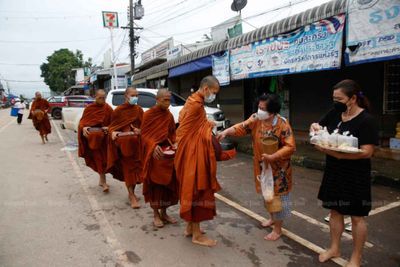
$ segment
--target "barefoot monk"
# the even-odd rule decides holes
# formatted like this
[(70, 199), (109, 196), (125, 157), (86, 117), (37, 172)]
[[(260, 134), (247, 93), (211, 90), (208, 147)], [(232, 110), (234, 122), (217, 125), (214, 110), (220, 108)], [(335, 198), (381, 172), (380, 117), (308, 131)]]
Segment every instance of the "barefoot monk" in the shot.
[(106, 92), (102, 89), (96, 90), (95, 102), (87, 106), (84, 111), (79, 124), (78, 132), (79, 152), (79, 156), (85, 159), (86, 165), (98, 173), (100, 177), (99, 184), (103, 189), (104, 192), (108, 192), (109, 188), (106, 182), (107, 152), (107, 136), (108, 126), (111, 121), (112, 109), (109, 105), (105, 103)]
[(51, 127), (47, 112), (50, 107), (48, 102), (47, 100), (42, 98), (42, 96), (40, 92), (36, 92), (35, 95), (35, 100), (33, 101), (28, 119), (32, 119), (33, 124), (36, 130), (39, 131), (40, 137), (41, 135), (42, 143), (45, 144), (48, 140), (48, 139), (47, 135), (51, 133)]
[(156, 98), (157, 104), (153, 107), (144, 113), (142, 128), (143, 162), (143, 193), (146, 202), (149, 202), (154, 212), (154, 226), (159, 227), (163, 227), (165, 223), (176, 223), (175, 219), (167, 215), (167, 208), (178, 203), (178, 187), (174, 170), (174, 161), (173, 157), (168, 155), (174, 153), (176, 135), (175, 124), (173, 116), (168, 109), (170, 105), (171, 97), (171, 93), (166, 89), (160, 89), (157, 94)]
[(125, 103), (117, 107), (113, 112), (110, 125), (109, 126), (109, 139), (108, 150), (107, 171), (111, 173), (113, 177), (121, 181), (125, 181), (129, 196), (131, 207), (136, 209), (140, 207), (137, 197), (134, 192), (136, 185), (142, 183), (141, 174), (142, 169), (141, 162), (141, 129), (140, 131), (143, 117), (143, 110), (138, 104), (138, 93), (136, 89), (132, 87), (128, 87), (125, 92)]
[(177, 130), (177, 140), (178, 146), (175, 161), (175, 167), (180, 188), (180, 216), (187, 222), (186, 235), (192, 237), (192, 242), (196, 244), (207, 246), (216, 246), (216, 241), (208, 238), (200, 231), (200, 222), (213, 219), (216, 214), (216, 210), (214, 193), (221, 190), (216, 178), (216, 158), (212, 141), (212, 130), (214, 123), (207, 120), (206, 113), (204, 107), (205, 103), (210, 103), (214, 101), (217, 93), (219, 92), (219, 81), (213, 76), (207, 76), (201, 81), (199, 90), (191, 95), (187, 101), (179, 116), (179, 127)]

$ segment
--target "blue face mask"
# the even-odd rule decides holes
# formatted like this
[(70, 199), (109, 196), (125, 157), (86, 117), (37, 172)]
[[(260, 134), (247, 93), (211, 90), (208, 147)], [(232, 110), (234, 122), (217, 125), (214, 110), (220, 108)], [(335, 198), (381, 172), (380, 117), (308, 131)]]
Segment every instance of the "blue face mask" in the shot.
[(132, 105), (137, 105), (138, 101), (138, 97), (134, 96), (132, 97), (130, 97), (129, 100), (129, 104)]

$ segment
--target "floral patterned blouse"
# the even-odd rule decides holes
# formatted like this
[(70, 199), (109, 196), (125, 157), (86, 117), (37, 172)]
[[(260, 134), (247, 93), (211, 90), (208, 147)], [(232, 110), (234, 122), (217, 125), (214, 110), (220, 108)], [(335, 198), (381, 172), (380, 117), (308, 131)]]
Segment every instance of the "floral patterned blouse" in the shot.
[(290, 160), (292, 155), (296, 150), (294, 136), (291, 127), (285, 118), (278, 115), (276, 115), (273, 120), (272, 124), (268, 124), (264, 121), (247, 119), (246, 123), (247, 127), (244, 127), (244, 123), (239, 123), (233, 126), (235, 129), (235, 136), (244, 136), (251, 133), (254, 155), (253, 160), (255, 184), (256, 184), (256, 192), (261, 193), (260, 183), (257, 179), (257, 176), (261, 174), (262, 159), (262, 145), (261, 140), (266, 137), (275, 136), (279, 141), (279, 150), (274, 155), (278, 156), (278, 160), (272, 163), (271, 164), (274, 180), (274, 189), (275, 195), (286, 195), (292, 190), (292, 169)]

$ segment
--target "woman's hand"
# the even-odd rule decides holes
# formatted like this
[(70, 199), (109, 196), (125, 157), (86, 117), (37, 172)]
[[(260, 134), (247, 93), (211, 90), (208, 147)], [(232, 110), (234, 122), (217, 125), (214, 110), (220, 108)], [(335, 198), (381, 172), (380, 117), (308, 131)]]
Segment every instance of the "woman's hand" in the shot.
[(315, 132), (317, 132), (322, 129), (322, 126), (318, 124), (320, 123), (312, 123), (310, 127), (310, 133)]
[(267, 163), (272, 163), (276, 161), (277, 159), (274, 155), (274, 154), (271, 155), (267, 154), (263, 153), (265, 154), (262, 154), (262, 160), (266, 162)]

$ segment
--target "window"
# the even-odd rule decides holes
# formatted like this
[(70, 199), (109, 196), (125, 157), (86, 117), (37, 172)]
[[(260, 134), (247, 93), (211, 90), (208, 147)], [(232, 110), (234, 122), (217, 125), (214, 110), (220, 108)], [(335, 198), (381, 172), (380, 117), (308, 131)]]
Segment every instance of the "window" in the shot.
[(125, 101), (124, 96), (124, 92), (120, 92), (122, 93), (113, 93), (112, 101), (112, 105), (114, 106), (118, 106), (124, 103)]
[(183, 106), (185, 103), (185, 99), (178, 95), (174, 93), (172, 93), (171, 96), (171, 105), (174, 106)]
[(53, 97), (49, 98), (48, 101), (49, 103), (53, 103), (56, 102), (55, 98)]
[(400, 113), (400, 61), (395, 61), (393, 62), (389, 62), (385, 63), (385, 72), (384, 77), (385, 75), (384, 100), (384, 114), (396, 114)]
[(139, 105), (144, 108), (149, 108), (153, 107), (156, 103), (155, 95), (151, 94), (143, 93), (139, 93), (138, 105)]

